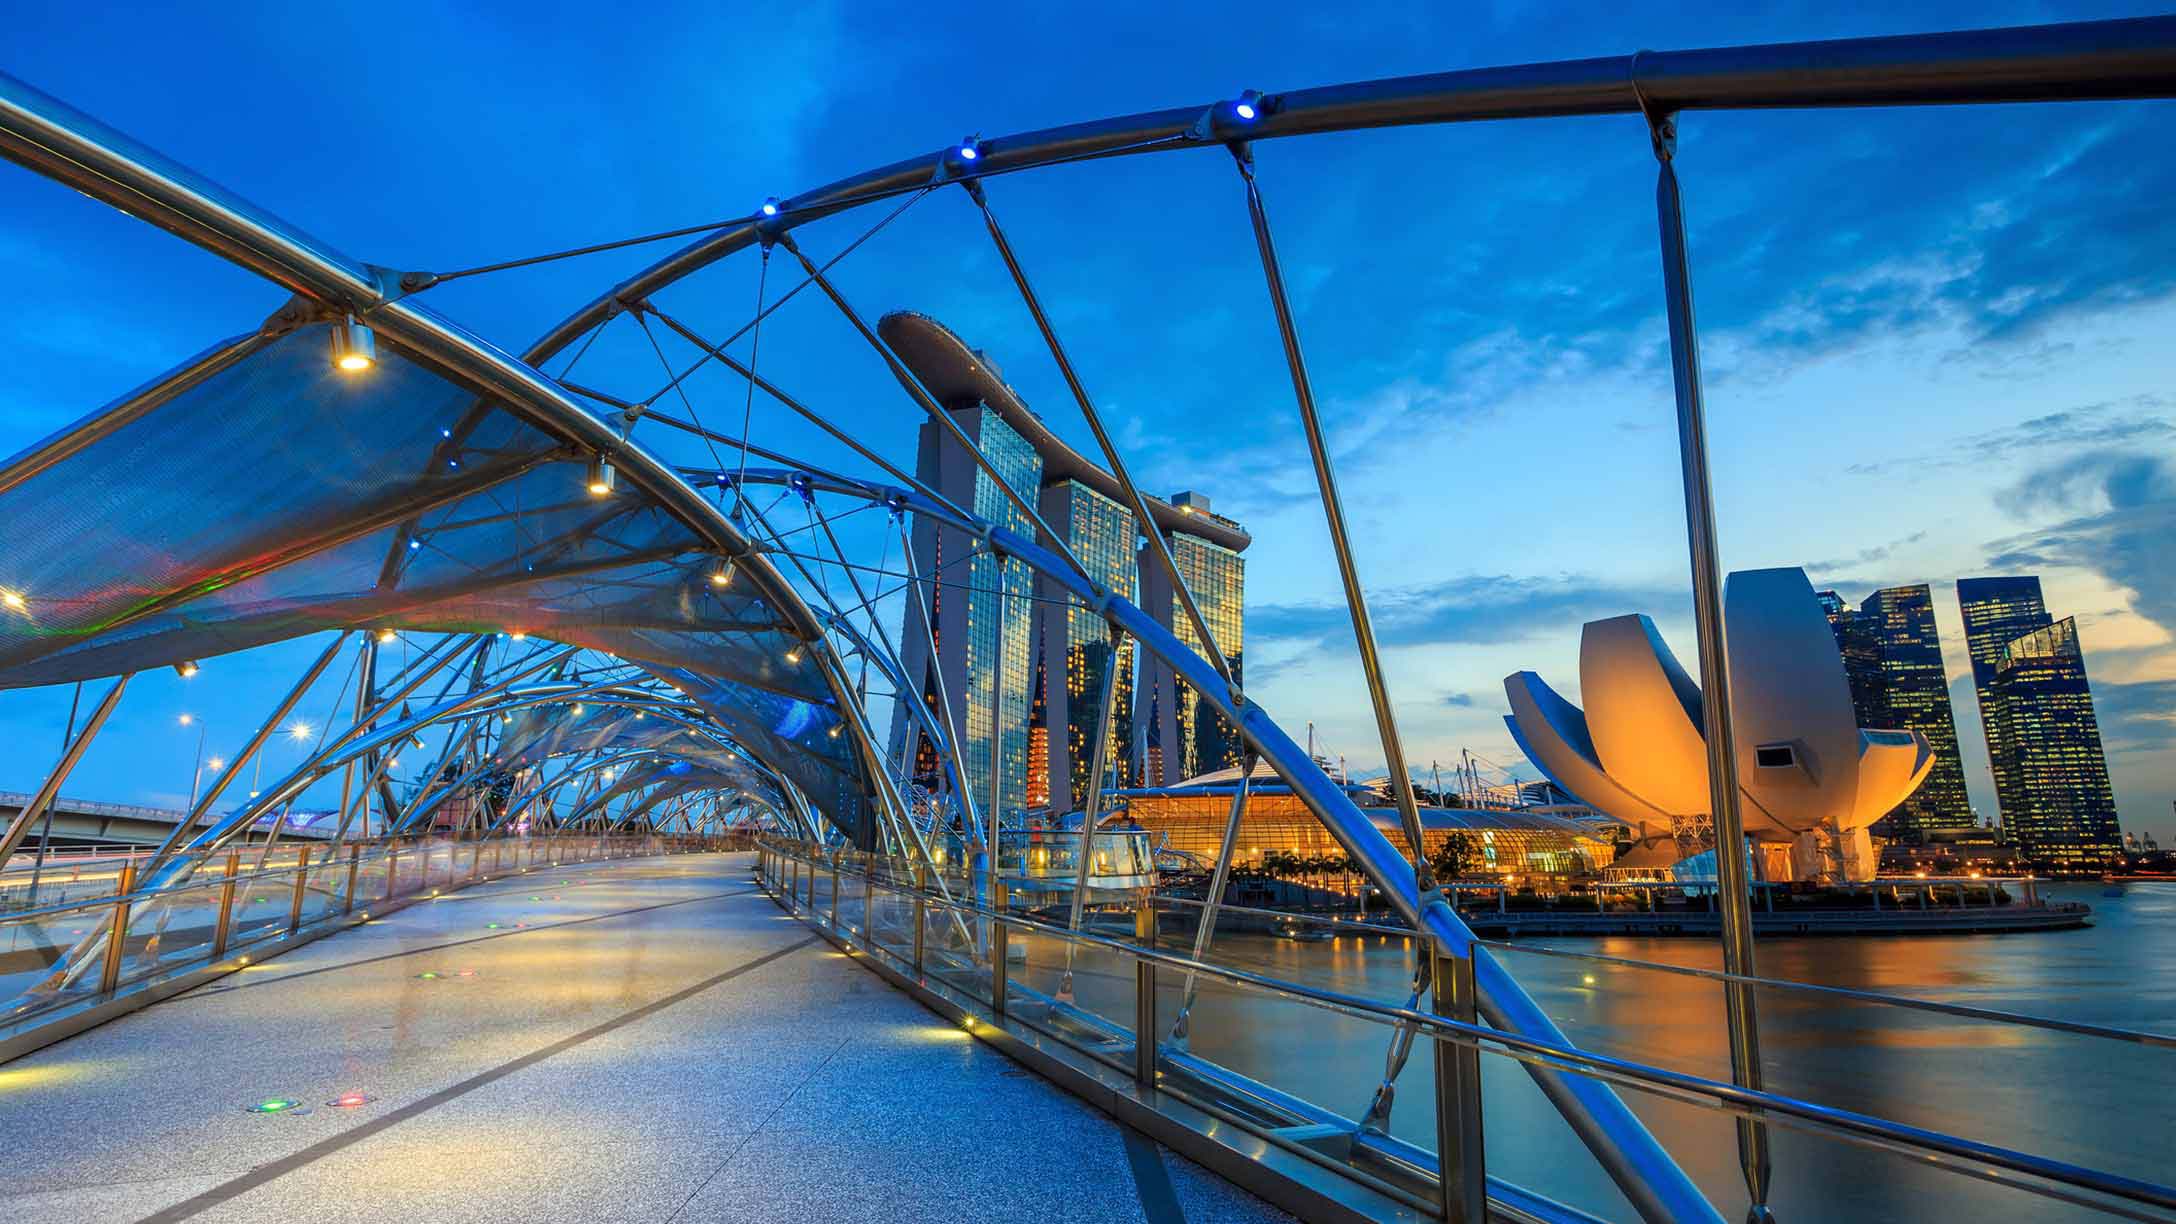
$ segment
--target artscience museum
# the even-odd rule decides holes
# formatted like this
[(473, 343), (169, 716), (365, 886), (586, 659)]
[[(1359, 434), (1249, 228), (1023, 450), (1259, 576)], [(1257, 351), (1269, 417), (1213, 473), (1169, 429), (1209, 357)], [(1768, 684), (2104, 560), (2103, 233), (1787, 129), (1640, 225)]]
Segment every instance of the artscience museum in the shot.
[[(1744, 825), (1759, 875), (1770, 880), (1867, 880), (1877, 865), (1867, 828), (1920, 786), (1934, 764), (1933, 750), (1919, 732), (1860, 727), (1832, 629), (1803, 569), (1783, 568), (1735, 572), (1726, 581), (1724, 599), (1734, 732)], [(1521, 671), (1505, 678), (1510, 733), (1531, 761), (1561, 788), (1632, 829), (1636, 843), (1618, 858), (1616, 869), (1664, 871), (1715, 846), (1701, 692), (1647, 615), (1631, 614), (1586, 623), (1581, 634), (1579, 683), (1584, 708), (1564, 698), (1533, 671)]]

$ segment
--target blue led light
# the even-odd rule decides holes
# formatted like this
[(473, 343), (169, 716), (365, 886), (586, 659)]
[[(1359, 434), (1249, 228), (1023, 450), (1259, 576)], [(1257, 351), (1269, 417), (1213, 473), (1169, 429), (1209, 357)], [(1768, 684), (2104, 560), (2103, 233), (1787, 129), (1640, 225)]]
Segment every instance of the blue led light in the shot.
[(979, 157), (979, 150), (972, 144), (965, 144), (958, 149), (958, 156), (965, 161), (973, 161)]
[(765, 201), (761, 206), (761, 214), (766, 217), (775, 217), (779, 212), (780, 208), (779, 201), (774, 197)]
[(408, 545), (411, 550), (420, 549), (421, 545), (420, 539), (412, 538), (408, 541)]
[(1253, 121), (1258, 115), (1258, 111), (1253, 105), (1242, 102), (1235, 106), (1235, 113), (1242, 120)]

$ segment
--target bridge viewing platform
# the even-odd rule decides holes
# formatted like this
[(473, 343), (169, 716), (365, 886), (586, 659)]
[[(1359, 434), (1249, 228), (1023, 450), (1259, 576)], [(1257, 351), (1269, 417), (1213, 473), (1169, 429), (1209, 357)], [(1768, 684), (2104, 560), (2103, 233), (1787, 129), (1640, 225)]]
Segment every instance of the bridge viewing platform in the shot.
[(541, 869), (446, 893), (224, 978), (0, 1067), (0, 1137), (11, 1154), (0, 1174), (0, 1218), (41, 1222), (319, 1217), (399, 1221), (674, 1221), (810, 1219), (1258, 1221), (1288, 1217), (1038, 1078), (866, 972), (759, 892), (749, 877), (750, 856), (700, 854)]

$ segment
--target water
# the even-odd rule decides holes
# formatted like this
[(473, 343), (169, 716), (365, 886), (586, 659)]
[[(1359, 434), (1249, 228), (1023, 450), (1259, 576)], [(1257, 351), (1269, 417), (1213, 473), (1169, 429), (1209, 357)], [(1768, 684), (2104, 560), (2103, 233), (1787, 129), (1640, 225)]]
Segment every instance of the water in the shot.
[[(1764, 1072), (1773, 1091), (2145, 1180), (2176, 1181), (2176, 1051), (1763, 988), (1758, 992)], [(2045, 888), (2052, 900), (2086, 900), (2096, 924), (2083, 930), (1986, 936), (1762, 939), (1757, 956), (1762, 975), (2126, 1028), (2169, 1033), (2176, 1022), (2176, 883), (2139, 883), (2120, 898), (2102, 898), (2098, 884)], [(2062, 1221), (2110, 1218), (1835, 1138), (1774, 1126), (1771, 1202), (1783, 1224), (1943, 1218)], [(1728, 1081), (1720, 988), (1712, 981), (1506, 950), (1498, 954), (1572, 1041), (1588, 1049)], [(1388, 1030), (1302, 1005), (1209, 986), (1193, 1012), (1194, 1053), (1349, 1116), (1359, 1116), (1382, 1072)], [(1632, 1212), (1516, 1062), (1497, 1055), (1483, 1059), (1488, 1171), (1609, 1219), (1632, 1219)], [(1221, 934), (1212, 959), (1402, 1005), (1411, 974), (1404, 940), (1370, 938), (1308, 944)], [(1712, 1110), (1626, 1091), (1626, 1099), (1729, 1219), (1743, 1219), (1745, 1197), (1731, 1118)], [(1543, 939), (1538, 945), (1686, 966), (1719, 968), (1718, 946), (1700, 939)], [(1434, 1149), (1429, 1051), (1420, 1049), (1403, 1072), (1391, 1131), (1400, 1138)], [(1116, 1017), (1131, 1011), (1130, 994), (1097, 1007)], [(1167, 982), (1159, 1006), (1168, 1026), (1177, 995)], [(1083, 980), (1081, 1002), (1096, 1006), (1097, 986)]]

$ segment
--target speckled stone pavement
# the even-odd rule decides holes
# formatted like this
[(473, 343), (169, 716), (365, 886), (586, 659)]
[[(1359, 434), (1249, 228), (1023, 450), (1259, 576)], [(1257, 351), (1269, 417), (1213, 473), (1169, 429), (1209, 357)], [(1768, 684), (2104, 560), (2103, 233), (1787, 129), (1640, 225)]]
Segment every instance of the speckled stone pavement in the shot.
[[(28, 1223), (149, 1220), (518, 1221), (1060, 1221), (1239, 1222), (1288, 1218), (1235, 1186), (1136, 1135), (965, 1036), (824, 944), (752, 890), (745, 854), (647, 859), (515, 876), (446, 896), (310, 945), (0, 1067), (0, 1220)], [(244, 1107), (278, 1097), (301, 1103), (291, 1112), (253, 1115)], [(351, 1108), (328, 1103), (351, 1092), (371, 1098)]]

